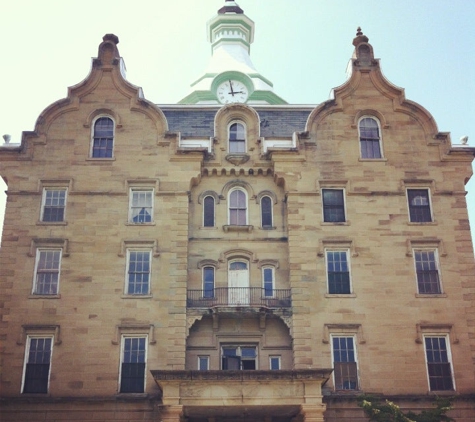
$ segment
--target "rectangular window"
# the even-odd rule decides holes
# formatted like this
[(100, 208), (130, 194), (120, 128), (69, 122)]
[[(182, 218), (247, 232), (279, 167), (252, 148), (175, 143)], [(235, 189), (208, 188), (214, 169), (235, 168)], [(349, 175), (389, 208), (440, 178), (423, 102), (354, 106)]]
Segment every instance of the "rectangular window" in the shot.
[(209, 356), (198, 356), (198, 370), (203, 371), (205, 370), (209, 370)]
[(263, 268), (263, 280), (264, 296), (267, 297), (273, 297), (274, 293), (274, 269), (272, 268)]
[(431, 222), (432, 220), (429, 197), (429, 189), (408, 189), (407, 191), (409, 208), (410, 222), (415, 222), (419, 223), (426, 222)]
[(33, 294), (46, 295), (54, 295), (58, 294), (59, 290), (60, 263), (61, 261), (61, 249), (38, 249), (37, 251), (35, 271), (34, 279)]
[(269, 359), (269, 366), (270, 370), (280, 370), (281, 368), (281, 356), (270, 356)]
[(150, 291), (151, 259), (151, 251), (128, 250), (127, 274), (126, 287), (126, 294), (133, 295), (147, 295)]
[(222, 370), (257, 370), (257, 351), (255, 346), (222, 346)]
[(358, 378), (356, 357), (356, 353), (354, 343), (354, 337), (335, 337), (332, 337), (333, 356), (335, 390), (358, 390)]
[(215, 273), (215, 268), (213, 267), (204, 267), (203, 270), (203, 297), (208, 298), (213, 298), (214, 296), (214, 287), (215, 283), (214, 279)]
[(129, 222), (139, 224), (152, 222), (153, 210), (153, 190), (136, 190), (132, 189), (130, 195), (130, 203), (129, 218)]
[(120, 393), (143, 393), (145, 384), (146, 349), (146, 337), (123, 337), (123, 347), (121, 363), (120, 386)]
[(452, 375), (452, 370), (450, 357), (450, 353), (447, 342), (447, 337), (443, 336), (425, 336), (424, 341), (430, 390), (433, 391), (454, 390), (454, 385)]
[(441, 287), (436, 254), (436, 250), (414, 250), (414, 257), (416, 270), (418, 290), (418, 294), (441, 294)]
[(345, 222), (344, 192), (342, 189), (322, 189), (323, 206), (324, 222)]
[(328, 288), (328, 294), (351, 294), (349, 263), (348, 262), (348, 251), (337, 251), (327, 250), (326, 252)]
[(47, 393), (48, 389), (50, 369), (52, 350), (52, 337), (40, 337), (36, 338), (32, 337), (27, 337), (27, 347), (25, 357), (24, 371), (22, 393)]
[(41, 221), (46, 222), (63, 222), (65, 219), (65, 213), (66, 199), (67, 189), (48, 189), (43, 190), (43, 199)]

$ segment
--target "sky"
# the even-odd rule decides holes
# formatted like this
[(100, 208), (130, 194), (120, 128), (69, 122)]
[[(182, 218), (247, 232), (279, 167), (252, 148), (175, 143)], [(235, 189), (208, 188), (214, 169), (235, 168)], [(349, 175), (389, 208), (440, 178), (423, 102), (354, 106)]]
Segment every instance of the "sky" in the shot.
[[(246, 14), (256, 23), (255, 40), (251, 48), (251, 58), (258, 71), (273, 82), (275, 92), (292, 104), (318, 104), (328, 99), (331, 89), (344, 83), (347, 63), (353, 52), (352, 41), (359, 25), (368, 37), (385, 75), (394, 85), (405, 88), (406, 98), (421, 104), (432, 114), (440, 131), (451, 132), (452, 143), (458, 143), (462, 136), (469, 135), (469, 146), (475, 145), (475, 0), (236, 0)], [(113, 33), (119, 37), (119, 51), (127, 66), (127, 80), (142, 87), (146, 98), (158, 104), (175, 104), (188, 93), (190, 84), (200, 77), (207, 66), (211, 51), (207, 38), (206, 23), (225, 2), (220, 0), (17, 0), (5, 2), (0, 8), (3, 23), (0, 27), (0, 135), (10, 134), (13, 142), (21, 142), (21, 132), (33, 130), (37, 117), (49, 104), (67, 96), (67, 87), (77, 84), (87, 76), (104, 33)], [(466, 187), (472, 230), (475, 236), (475, 175)], [(3, 219), (6, 186), (0, 180), (0, 223)]]

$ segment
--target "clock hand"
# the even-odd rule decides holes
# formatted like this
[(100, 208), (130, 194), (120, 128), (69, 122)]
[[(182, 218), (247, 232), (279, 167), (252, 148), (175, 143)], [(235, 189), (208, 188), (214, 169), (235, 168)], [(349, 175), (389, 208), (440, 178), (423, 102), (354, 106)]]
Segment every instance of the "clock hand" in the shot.
[(231, 92), (229, 92), (233, 97), (235, 93), (233, 90), (232, 82), (230, 79), (229, 81)]

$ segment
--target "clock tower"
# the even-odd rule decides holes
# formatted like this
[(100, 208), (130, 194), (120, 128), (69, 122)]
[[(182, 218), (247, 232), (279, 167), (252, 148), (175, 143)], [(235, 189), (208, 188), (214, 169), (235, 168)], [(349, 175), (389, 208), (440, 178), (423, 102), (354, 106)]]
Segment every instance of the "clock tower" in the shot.
[(208, 39), (211, 44), (212, 55), (208, 66), (204, 74), (191, 85), (191, 92), (178, 103), (183, 104), (220, 104), (237, 103), (260, 104), (287, 104), (287, 102), (273, 92), (273, 84), (256, 70), (250, 58), (250, 46), (254, 39), (254, 22), (244, 14), (243, 9), (233, 0), (226, 0), (224, 6), (219, 9), (216, 16), (209, 21), (207, 25)]

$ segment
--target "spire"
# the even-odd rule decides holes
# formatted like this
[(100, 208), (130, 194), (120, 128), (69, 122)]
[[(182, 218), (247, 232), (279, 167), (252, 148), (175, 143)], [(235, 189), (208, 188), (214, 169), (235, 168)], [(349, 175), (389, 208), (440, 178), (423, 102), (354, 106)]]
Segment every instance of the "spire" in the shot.
[(232, 13), (239, 14), (243, 14), (244, 12), (234, 0), (226, 0), (225, 5), (221, 8), (219, 9), (217, 13), (221, 15), (223, 14)]

